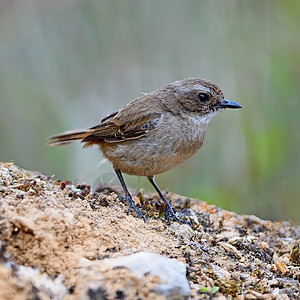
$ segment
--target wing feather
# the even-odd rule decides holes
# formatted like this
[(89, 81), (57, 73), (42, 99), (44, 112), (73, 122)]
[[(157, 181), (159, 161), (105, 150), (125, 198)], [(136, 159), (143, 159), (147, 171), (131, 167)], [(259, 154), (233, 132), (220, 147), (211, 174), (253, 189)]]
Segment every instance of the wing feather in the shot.
[[(147, 94), (136, 99), (131, 102), (118, 111), (110, 114), (106, 117), (97, 125), (91, 128), (92, 132), (81, 141), (85, 143), (85, 147), (105, 141), (106, 142), (121, 142), (140, 138), (156, 127), (163, 113), (162, 106), (159, 100), (151, 94)], [(151, 111), (149, 111), (149, 102), (151, 102)]]
[(156, 113), (147, 113), (149, 114), (132, 119), (124, 123), (120, 124), (119, 119), (115, 117), (111, 119), (105, 119), (105, 121), (96, 126), (92, 127), (93, 131), (82, 140), (82, 142), (86, 143), (85, 147), (86, 146), (103, 141), (108, 142), (120, 142), (139, 138), (143, 136), (150, 130), (155, 128), (162, 114)]

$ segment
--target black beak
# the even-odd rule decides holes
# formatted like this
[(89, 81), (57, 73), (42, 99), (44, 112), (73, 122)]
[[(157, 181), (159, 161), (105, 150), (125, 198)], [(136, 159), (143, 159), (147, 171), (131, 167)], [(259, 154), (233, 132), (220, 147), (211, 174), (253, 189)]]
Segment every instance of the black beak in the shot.
[(234, 109), (241, 108), (243, 107), (239, 104), (233, 101), (225, 99), (222, 99), (222, 101), (219, 105), (220, 108), (230, 108)]

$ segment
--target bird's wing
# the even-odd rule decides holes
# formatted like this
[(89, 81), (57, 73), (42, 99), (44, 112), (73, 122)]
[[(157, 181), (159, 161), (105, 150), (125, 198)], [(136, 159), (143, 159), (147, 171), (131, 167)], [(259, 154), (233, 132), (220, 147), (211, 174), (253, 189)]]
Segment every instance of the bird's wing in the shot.
[(104, 118), (101, 123), (91, 128), (92, 132), (81, 141), (85, 143), (85, 147), (105, 141), (113, 143), (117, 142), (121, 142), (139, 138), (145, 135), (149, 131), (154, 129), (158, 123), (161, 117), (161, 113), (156, 112), (138, 113), (134, 114), (129, 111), (127, 112), (129, 113), (126, 117), (124, 110), (114, 113)]

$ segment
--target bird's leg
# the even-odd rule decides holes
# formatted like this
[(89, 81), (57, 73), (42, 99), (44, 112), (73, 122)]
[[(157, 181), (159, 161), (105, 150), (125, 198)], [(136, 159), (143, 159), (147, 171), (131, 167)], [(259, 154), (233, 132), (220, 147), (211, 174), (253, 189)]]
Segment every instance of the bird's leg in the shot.
[(164, 196), (157, 185), (154, 180), (154, 176), (150, 176), (152, 177), (148, 177), (148, 179), (155, 189), (159, 195), (161, 199), (165, 202), (166, 206), (165, 213), (167, 220), (167, 221), (169, 225), (171, 224), (170, 220), (170, 216), (171, 217), (178, 222), (188, 224), (191, 228), (192, 226), (192, 225), (189, 221), (183, 220), (177, 217), (172, 208), (170, 204)]
[(131, 208), (132, 207), (133, 207), (140, 218), (142, 218), (146, 223), (146, 220), (144, 216), (140, 210), (136, 205), (132, 198), (132, 197), (129, 192), (125, 183), (124, 179), (120, 170), (115, 170), (115, 171), (120, 182), (123, 188), (125, 196), (125, 200), (127, 201), (129, 208), (128, 212), (130, 212)]

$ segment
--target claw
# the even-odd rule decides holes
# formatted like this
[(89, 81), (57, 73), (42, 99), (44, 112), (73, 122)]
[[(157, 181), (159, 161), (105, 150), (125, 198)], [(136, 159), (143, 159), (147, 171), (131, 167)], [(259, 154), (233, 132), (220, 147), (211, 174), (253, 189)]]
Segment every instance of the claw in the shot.
[(166, 204), (165, 213), (168, 225), (170, 225), (171, 224), (170, 219), (171, 216), (172, 218), (172, 219), (180, 223), (183, 223), (189, 225), (192, 229), (192, 223), (188, 221), (178, 218), (174, 212), (170, 204), (162, 193), (157, 185), (154, 180), (154, 176), (150, 177), (148, 177), (148, 179), (158, 193), (160, 197), (165, 203)]
[(146, 220), (144, 216), (140, 210), (136, 205), (131, 196), (128, 192), (128, 195), (126, 192), (126, 196), (120, 195), (118, 197), (120, 200), (125, 201), (128, 203), (128, 213), (130, 213), (132, 207), (133, 207), (138, 216), (143, 219), (146, 224)]
[(168, 225), (170, 225), (171, 224), (170, 219), (171, 216), (172, 218), (172, 219), (180, 223), (183, 223), (189, 225), (192, 229), (192, 223), (186, 220), (181, 219), (177, 217), (172, 208), (169, 202), (165, 199), (164, 200), (166, 204), (165, 214), (166, 216)]

